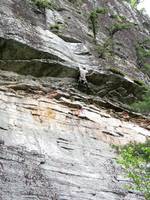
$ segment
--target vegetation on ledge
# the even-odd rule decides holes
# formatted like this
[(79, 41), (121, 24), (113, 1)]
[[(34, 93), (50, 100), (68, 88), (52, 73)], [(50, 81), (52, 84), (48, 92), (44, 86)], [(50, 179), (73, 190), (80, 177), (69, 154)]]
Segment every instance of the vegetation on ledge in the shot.
[(142, 100), (134, 103), (134, 104), (131, 105), (132, 109), (134, 109), (134, 110), (142, 113), (149, 114), (150, 112), (150, 89), (148, 89)]
[(30, 0), (39, 8), (47, 8), (51, 9), (52, 7), (52, 1), (50, 0)]
[(106, 8), (102, 7), (98, 8), (97, 8), (92, 11), (91, 12), (89, 18), (90, 27), (92, 30), (95, 43), (96, 42), (96, 38), (98, 26), (98, 18), (100, 14), (103, 15), (105, 15), (108, 11)]
[(137, 62), (139, 66), (142, 70), (142, 71), (146, 73), (150, 76), (150, 39), (145, 39), (145, 40), (141, 42), (137, 42), (139, 43), (136, 45), (136, 47)]

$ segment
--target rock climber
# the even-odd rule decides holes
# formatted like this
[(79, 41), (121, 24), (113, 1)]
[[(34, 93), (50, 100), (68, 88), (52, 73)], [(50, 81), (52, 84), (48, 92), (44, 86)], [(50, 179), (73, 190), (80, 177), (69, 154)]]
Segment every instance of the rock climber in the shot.
[(79, 87), (82, 88), (86, 88), (87, 90), (88, 86), (88, 83), (86, 77), (87, 72), (88, 74), (88, 69), (87, 71), (86, 67), (79, 67), (79, 74), (80, 72), (79, 79)]

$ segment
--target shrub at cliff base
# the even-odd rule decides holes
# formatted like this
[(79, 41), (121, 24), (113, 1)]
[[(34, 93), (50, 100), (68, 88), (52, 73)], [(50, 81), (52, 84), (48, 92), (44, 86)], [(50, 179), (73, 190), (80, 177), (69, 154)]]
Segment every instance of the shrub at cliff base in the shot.
[(120, 155), (118, 161), (119, 164), (121, 164), (127, 175), (130, 178), (131, 182), (129, 186), (128, 184), (128, 189), (133, 190), (139, 192), (143, 194), (146, 200), (150, 200), (150, 140), (149, 140), (144, 143), (137, 144), (135, 143), (126, 145), (126, 146), (120, 148), (118, 151)]

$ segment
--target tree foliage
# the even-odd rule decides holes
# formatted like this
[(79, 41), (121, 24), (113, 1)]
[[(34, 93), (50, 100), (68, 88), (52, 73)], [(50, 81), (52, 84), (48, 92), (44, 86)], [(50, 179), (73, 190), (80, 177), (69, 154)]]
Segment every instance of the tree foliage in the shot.
[(120, 156), (118, 160), (119, 164), (121, 164), (131, 181), (129, 188), (130, 189), (141, 192), (144, 196), (146, 200), (150, 200), (150, 140), (146, 141), (146, 143), (142, 143), (136, 144), (137, 143), (131, 144), (129, 144), (119, 149)]
[(146, 113), (144, 114), (149, 114), (150, 112), (150, 90), (148, 90), (141, 101), (136, 101), (138, 102), (133, 103), (131, 107), (135, 110), (139, 112)]
[(137, 8), (137, 5), (142, 1), (140, 0), (124, 0), (127, 2), (131, 4), (131, 6), (135, 8), (136, 6)]
[(100, 14), (103, 15), (107, 13), (109, 11), (105, 8), (102, 7), (98, 8), (97, 8), (91, 11), (89, 18), (89, 23), (90, 21), (91, 28), (93, 32), (94, 41), (96, 42), (96, 36), (98, 29), (97, 31), (98, 27), (98, 18)]
[(52, 5), (52, 0), (30, 0), (39, 8), (47, 8), (51, 9)]

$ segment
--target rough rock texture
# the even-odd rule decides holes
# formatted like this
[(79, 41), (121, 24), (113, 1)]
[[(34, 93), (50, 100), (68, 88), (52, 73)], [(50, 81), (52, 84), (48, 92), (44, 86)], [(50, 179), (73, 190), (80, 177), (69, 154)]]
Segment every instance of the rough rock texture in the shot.
[[(41, 9), (28, 0), (0, 0), (0, 70), (0, 115), (0, 200), (83, 200), (143, 200), (142, 195), (135, 192), (125, 190), (124, 185), (130, 181), (124, 178), (122, 170), (116, 163), (116, 154), (111, 145), (122, 145), (132, 141), (143, 142), (150, 137), (150, 121), (148, 117), (128, 111), (125, 105), (141, 97), (145, 87), (138, 84), (134, 80), (142, 80), (145, 84), (149, 84), (149, 76), (139, 67), (135, 47), (137, 41), (148, 38), (150, 33), (148, 17), (142, 15), (136, 11), (131, 9), (129, 5), (120, 1), (85, 0), (80, 6), (81, 14), (78, 6), (66, 0), (54, 1), (55, 5), (52, 9)], [(116, 33), (114, 37), (113, 55), (107, 52), (106, 58), (100, 58), (96, 50), (97, 45), (94, 44), (92, 31), (89, 27), (89, 13), (96, 7), (106, 7), (110, 11), (103, 16), (99, 16), (99, 24), (96, 39), (98, 45), (102, 45), (109, 36), (108, 28), (115, 22), (114, 15), (126, 16), (127, 20), (137, 25), (130, 30), (123, 30)], [(87, 85), (79, 83), (81, 72), (85, 66)], [(58, 30), (54, 30), (56, 24), (60, 26)], [(117, 69), (121, 70), (124, 74), (118, 73)]]
[[(0, 44), (1, 48), (0, 59), (0, 69), (14, 71), (23, 74), (30, 74), (36, 76), (68, 77), (75, 78), (75, 83), (79, 75), (79, 68), (87, 67), (88, 73), (87, 77), (89, 84), (90, 94), (109, 99), (115, 103), (122, 102), (123, 104), (130, 103), (137, 99), (139, 99), (144, 91), (144, 88), (136, 83), (135, 80), (141, 80), (148, 84), (149, 80), (148, 75), (144, 74), (138, 66), (136, 51), (136, 46), (138, 42), (147, 39), (150, 31), (149, 26), (144, 27), (144, 24), (149, 24), (149, 19), (136, 11), (131, 9), (128, 4), (117, 1), (86, 1), (80, 6), (81, 14), (78, 10), (78, 7), (66, 0), (54, 2), (53, 10), (47, 9), (40, 9), (29, 0), (1, 0), (0, 5)], [(110, 43), (107, 47), (108, 50), (113, 52), (113, 55), (108, 52), (105, 59), (100, 58), (96, 50), (98, 45), (103, 45), (110, 37), (109, 33), (117, 23), (132, 23), (130, 30), (121, 30), (116, 32), (109, 43), (114, 42), (112, 48)], [(89, 27), (90, 26), (89, 17), (91, 12), (96, 7), (107, 8), (107, 13), (99, 16), (98, 20), (97, 45), (94, 45), (92, 31)], [(122, 75), (115, 72), (112, 68), (121, 71)], [(118, 21), (115, 16), (119, 16), (123, 21)], [(57, 24), (58, 30), (54, 28)]]
[[(1, 72), (0, 101), (0, 189), (0, 195), (2, 200), (11, 200), (40, 199), (44, 200), (55, 199), (70, 200), (79, 199), (109, 199), (120, 200), (143, 199), (135, 194), (124, 190), (123, 186), (127, 180), (123, 178), (122, 172), (115, 162), (116, 154), (109, 144), (124, 144), (130, 141), (136, 141), (141, 142), (150, 136), (148, 126), (144, 126), (148, 129), (141, 128), (137, 123), (129, 121), (129, 116), (125, 116), (124, 121), (118, 116), (114, 117), (111, 109), (98, 108), (92, 104), (88, 104), (81, 101), (70, 100), (67, 95), (62, 95), (60, 91), (53, 90), (44, 95), (40, 85), (41, 80), (34, 80), (29, 77), (20, 76), (13, 73)], [(120, 113), (123, 117), (123, 112)]]

